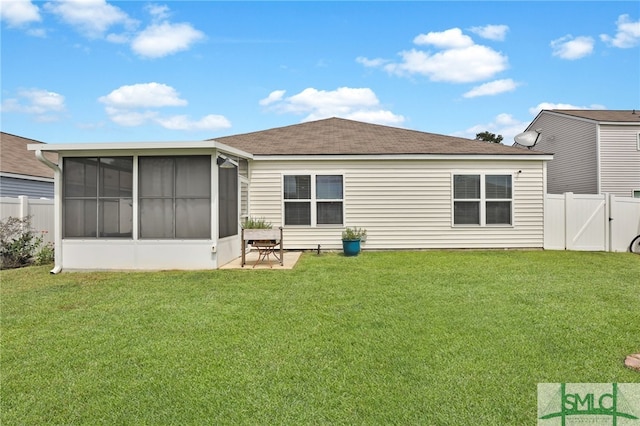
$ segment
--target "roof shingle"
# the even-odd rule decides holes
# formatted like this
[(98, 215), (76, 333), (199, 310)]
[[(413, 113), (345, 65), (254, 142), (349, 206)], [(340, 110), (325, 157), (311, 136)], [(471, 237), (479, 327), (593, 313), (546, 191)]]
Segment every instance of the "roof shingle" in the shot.
[(540, 155), (544, 153), (521, 148), (457, 137), (442, 135), (361, 122), (334, 117), (326, 119), (244, 134), (215, 138), (219, 142), (256, 155), (404, 155), (408, 154), (499, 155), (519, 154), (524, 155)]
[[(27, 144), (38, 144), (43, 142), (37, 141), (10, 134), (4, 132), (0, 132), (0, 172), (10, 173), (22, 175), (38, 177), (53, 178), (54, 174), (53, 170), (37, 160), (33, 151), (27, 151)], [(46, 157), (55, 163), (57, 160), (57, 154), (46, 154)]]
[(640, 112), (635, 110), (569, 110), (553, 109), (552, 112), (562, 114), (593, 120), (600, 122), (615, 122), (622, 123), (626, 122), (633, 123), (640, 123)]

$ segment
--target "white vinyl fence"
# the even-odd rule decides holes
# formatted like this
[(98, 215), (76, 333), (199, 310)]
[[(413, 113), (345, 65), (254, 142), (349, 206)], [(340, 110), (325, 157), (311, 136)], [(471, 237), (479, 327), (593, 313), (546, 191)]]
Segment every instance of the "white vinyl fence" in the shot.
[[(617, 197), (611, 194), (589, 195), (566, 193), (561, 195), (547, 194), (545, 206), (544, 229), (544, 249), (551, 250), (603, 251), (622, 252), (628, 251), (631, 240), (640, 233), (640, 199)], [(30, 215), (33, 229), (43, 237), (44, 241), (54, 243), (54, 201), (47, 199), (35, 199), (22, 196), (17, 198), (0, 197), (0, 221), (10, 216), (22, 218)]]
[(617, 197), (611, 194), (590, 195), (566, 193), (561, 195), (547, 194), (545, 206), (544, 231), (544, 248), (548, 250), (604, 251), (619, 252), (625, 252), (629, 250), (630, 243), (635, 236), (640, 234), (640, 199)]
[(31, 215), (31, 225), (37, 234), (43, 237), (44, 242), (54, 243), (54, 201), (49, 199), (35, 199), (24, 196), (16, 197), (0, 197), (0, 220), (4, 220), (9, 217), (24, 218)]

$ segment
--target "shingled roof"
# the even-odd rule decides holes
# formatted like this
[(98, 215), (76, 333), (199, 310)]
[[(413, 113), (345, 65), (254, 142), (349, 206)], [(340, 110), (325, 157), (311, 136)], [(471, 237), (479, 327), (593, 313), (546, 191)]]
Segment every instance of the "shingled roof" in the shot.
[[(42, 142), (18, 136), (3, 132), (0, 132), (0, 172), (37, 177), (54, 178), (54, 171), (37, 160), (33, 151), (27, 151), (27, 144), (40, 144)], [(54, 162), (57, 162), (57, 155), (52, 153), (45, 156)]]
[(554, 109), (550, 112), (588, 119), (600, 122), (632, 123), (636, 123), (640, 124), (640, 112), (635, 110), (568, 110)]
[(413, 154), (478, 155), (545, 155), (543, 153), (521, 148), (463, 138), (423, 132), (361, 122), (339, 118), (329, 118), (316, 121), (238, 135), (216, 138), (214, 140), (256, 155), (400, 155)]

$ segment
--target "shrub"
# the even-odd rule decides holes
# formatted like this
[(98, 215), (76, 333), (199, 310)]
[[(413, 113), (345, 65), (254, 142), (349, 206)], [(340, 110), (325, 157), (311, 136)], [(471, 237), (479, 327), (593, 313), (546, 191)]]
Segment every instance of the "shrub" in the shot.
[(0, 221), (0, 268), (4, 269), (17, 268), (29, 265), (33, 262), (34, 255), (37, 249), (42, 243), (42, 238), (37, 235), (31, 227), (31, 217), (22, 218), (8, 217), (7, 219)]
[(272, 229), (272, 223), (265, 220), (265, 218), (258, 218), (248, 217), (243, 221), (241, 225), (243, 229)]
[(366, 229), (362, 228), (352, 227), (347, 227), (342, 233), (342, 239), (345, 240), (365, 240), (367, 235), (367, 233)]
[(42, 265), (49, 264), (54, 262), (55, 256), (54, 247), (52, 243), (45, 243), (40, 249), (37, 253), (35, 257), (35, 263), (38, 265)]

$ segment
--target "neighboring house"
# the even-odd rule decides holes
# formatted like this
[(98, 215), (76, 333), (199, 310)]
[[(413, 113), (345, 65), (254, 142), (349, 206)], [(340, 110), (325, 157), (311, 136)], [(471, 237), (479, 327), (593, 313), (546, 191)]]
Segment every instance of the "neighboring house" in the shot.
[(31, 145), (28, 149), (58, 152), (62, 166), (55, 177), (60, 181), (56, 201), (59, 217), (57, 232), (56, 269), (195, 269), (216, 268), (241, 255), (240, 220), (247, 216), (264, 218), (275, 226), (284, 226), (284, 249), (340, 249), (342, 230), (349, 225), (368, 228), (367, 249), (494, 248), (543, 248), (544, 239), (544, 211), (546, 164), (553, 156), (528, 149), (334, 118), (207, 141), (167, 143)]
[(548, 165), (547, 189), (549, 193), (556, 194), (571, 192), (578, 194), (597, 194), (608, 193), (623, 197), (640, 197), (640, 112), (633, 110), (542, 110), (526, 130), (540, 130), (541, 134), (533, 150), (553, 153), (553, 159)]
[[(27, 151), (27, 144), (41, 144), (41, 142), (6, 133), (0, 131), (0, 197), (11, 197), (26, 196), (30, 198), (47, 198), (52, 199), (54, 195), (54, 172), (36, 159), (32, 152)], [(57, 161), (57, 155), (49, 155), (53, 161)]]

